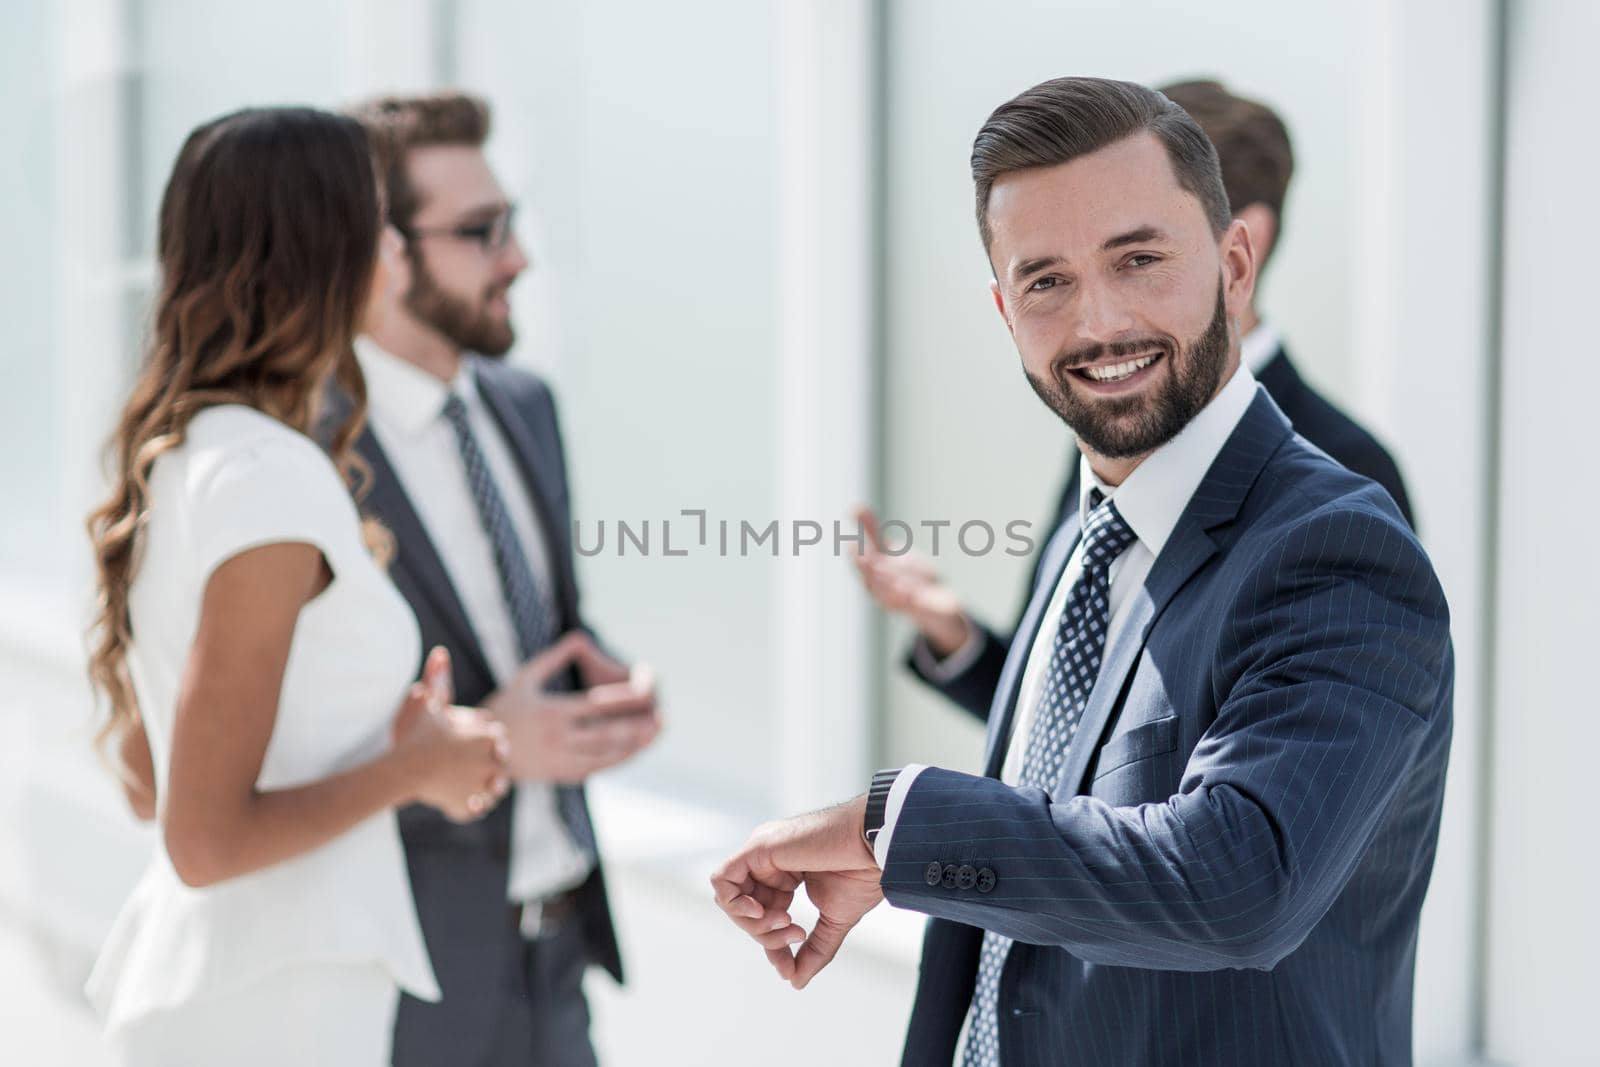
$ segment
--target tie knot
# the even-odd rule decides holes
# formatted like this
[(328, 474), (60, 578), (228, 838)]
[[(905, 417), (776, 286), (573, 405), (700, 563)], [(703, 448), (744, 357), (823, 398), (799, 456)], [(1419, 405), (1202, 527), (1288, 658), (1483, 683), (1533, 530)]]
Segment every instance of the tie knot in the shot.
[(459, 427), (466, 425), (466, 405), (459, 393), (451, 391), (448, 395), (441, 413), (453, 424)]
[(1098, 490), (1091, 490), (1092, 509), (1085, 523), (1083, 565), (1085, 569), (1108, 568), (1136, 539), (1134, 532), (1120, 514), (1113, 501), (1103, 500)]

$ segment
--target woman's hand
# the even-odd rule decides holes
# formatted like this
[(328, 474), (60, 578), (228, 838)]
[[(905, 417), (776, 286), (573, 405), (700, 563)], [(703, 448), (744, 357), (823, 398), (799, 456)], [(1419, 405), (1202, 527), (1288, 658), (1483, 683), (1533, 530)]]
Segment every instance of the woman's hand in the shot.
[(485, 815), (510, 788), (505, 764), (510, 751), (504, 726), (482, 711), (451, 705), (450, 662), (448, 652), (441, 647), (430, 652), (422, 682), (413, 685), (397, 714), (394, 726), (395, 753), (408, 767), (410, 781), (414, 783), (414, 800), (434, 808), (456, 823), (467, 823)]

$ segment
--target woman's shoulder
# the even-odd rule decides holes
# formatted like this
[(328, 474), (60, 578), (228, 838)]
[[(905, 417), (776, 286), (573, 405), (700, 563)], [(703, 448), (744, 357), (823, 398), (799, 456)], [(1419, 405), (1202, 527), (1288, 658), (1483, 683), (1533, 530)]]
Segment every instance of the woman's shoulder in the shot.
[(226, 404), (205, 408), (192, 417), (185, 431), (184, 450), (193, 457), (212, 464), (258, 456), (280, 457), (285, 461), (331, 468), (331, 462), (318, 444), (308, 436), (256, 408), (241, 404)]
[(263, 412), (242, 404), (212, 406), (196, 414), (189, 422), (182, 446), (175, 451), (183, 469), (182, 483), (187, 497), (201, 497), (229, 482), (249, 482), (261, 487), (309, 494), (332, 487), (343, 494), (343, 482), (328, 455), (311, 438)]
[(177, 504), (180, 511), (210, 519), (200, 525), (251, 525), (267, 529), (342, 526), (356, 521), (348, 492), (330, 457), (310, 438), (259, 410), (242, 405), (222, 405), (202, 410), (191, 419), (182, 445), (157, 461), (169, 468), (155, 472), (151, 481), (167, 483), (155, 493)]

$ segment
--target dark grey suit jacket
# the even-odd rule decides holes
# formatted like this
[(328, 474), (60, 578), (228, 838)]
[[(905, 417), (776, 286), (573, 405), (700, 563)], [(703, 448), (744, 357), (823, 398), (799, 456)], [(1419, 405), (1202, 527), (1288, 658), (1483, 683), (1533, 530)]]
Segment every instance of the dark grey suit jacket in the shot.
[[(505, 954), (519, 951), (519, 937), (510, 923), (507, 899), (513, 804), (509, 795), (486, 818), (459, 826), (420, 804), (401, 810), (399, 817), (419, 919), (444, 999), (436, 1005), (403, 996), (396, 1023), (394, 1062), (399, 1067), (477, 1062), (491, 1045), (502, 980), (512, 966)], [(435, 548), (370, 428), (359, 439), (356, 450), (371, 468), (372, 482), (360, 510), (385, 524), (398, 546), (389, 574), (416, 614), (425, 650), (441, 644), (451, 652), (457, 703), (474, 706), (495, 690), (494, 679), (475, 632)], [(574, 564), (566, 470), (555, 404), (549, 389), (537, 376), (497, 361), (474, 359), (481, 394), (508, 441), (537, 510), (552, 569), (561, 631), (582, 626)], [(581, 890), (580, 919), (591, 959), (621, 982), (623, 973), (602, 871), (598, 866)], [(348, 401), (333, 393), (326, 404), (325, 435), (348, 413)]]

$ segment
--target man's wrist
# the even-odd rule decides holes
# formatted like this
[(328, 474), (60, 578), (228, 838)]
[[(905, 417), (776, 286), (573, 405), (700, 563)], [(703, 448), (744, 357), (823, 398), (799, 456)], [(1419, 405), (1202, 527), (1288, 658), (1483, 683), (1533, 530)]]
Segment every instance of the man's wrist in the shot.
[(915, 667), (925, 678), (937, 685), (948, 684), (966, 673), (981, 656), (984, 648), (983, 631), (976, 623), (969, 623), (964, 642), (946, 654), (940, 654), (929, 642), (926, 635), (920, 633), (912, 648), (912, 656)]
[(940, 660), (946, 660), (958, 652), (971, 641), (975, 630), (974, 624), (964, 611), (958, 611), (953, 618), (942, 619), (930, 626), (919, 627), (923, 639), (933, 654)]

